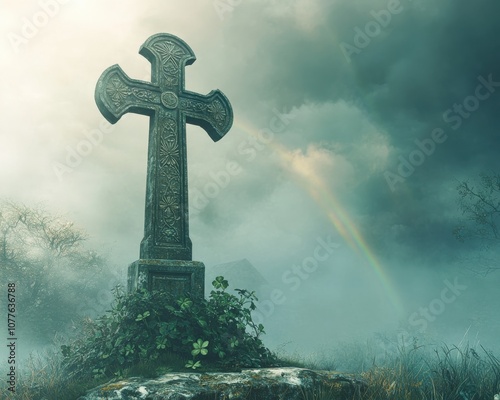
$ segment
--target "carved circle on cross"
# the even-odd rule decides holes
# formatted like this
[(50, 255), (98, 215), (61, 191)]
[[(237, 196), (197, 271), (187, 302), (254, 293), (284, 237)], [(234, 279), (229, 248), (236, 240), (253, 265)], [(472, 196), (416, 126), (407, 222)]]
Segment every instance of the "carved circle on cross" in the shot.
[(178, 99), (177, 95), (173, 92), (170, 91), (166, 91), (161, 94), (161, 101), (164, 106), (169, 109), (173, 109), (177, 108), (178, 104)]

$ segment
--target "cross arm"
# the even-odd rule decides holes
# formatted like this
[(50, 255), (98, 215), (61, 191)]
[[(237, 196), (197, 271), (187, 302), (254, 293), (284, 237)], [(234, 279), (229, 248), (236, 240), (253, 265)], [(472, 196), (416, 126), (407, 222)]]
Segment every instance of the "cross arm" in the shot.
[(187, 122), (201, 127), (207, 131), (212, 140), (217, 141), (223, 137), (228, 132), (232, 125), (233, 121), (233, 113), (231, 105), (225, 95), (219, 90), (212, 90), (209, 94), (204, 96), (187, 91), (183, 93), (180, 99), (180, 109), (185, 114)]
[(129, 78), (119, 65), (113, 65), (103, 72), (97, 83), (95, 94), (95, 101), (100, 111), (109, 122), (115, 123), (126, 113), (131, 112), (151, 116), (160, 104), (161, 93), (159, 87), (149, 83)]

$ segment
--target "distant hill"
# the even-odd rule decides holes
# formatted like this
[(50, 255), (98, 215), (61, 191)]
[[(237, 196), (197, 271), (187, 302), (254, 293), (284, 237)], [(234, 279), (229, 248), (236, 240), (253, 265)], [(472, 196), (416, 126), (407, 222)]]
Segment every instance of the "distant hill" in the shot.
[(246, 289), (250, 291), (255, 291), (259, 298), (268, 295), (269, 291), (269, 284), (256, 268), (246, 259), (206, 267), (205, 280), (205, 292), (207, 296), (213, 288), (212, 285), (212, 281), (218, 276), (222, 276), (229, 281), (229, 290), (240, 289)]

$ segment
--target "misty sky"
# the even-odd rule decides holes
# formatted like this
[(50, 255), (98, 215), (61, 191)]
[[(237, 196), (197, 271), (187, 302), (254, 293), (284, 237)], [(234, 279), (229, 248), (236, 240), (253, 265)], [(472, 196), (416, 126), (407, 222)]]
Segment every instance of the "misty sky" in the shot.
[[(231, 101), (235, 118), (232, 130), (217, 144), (200, 128), (188, 125), (188, 158), (193, 258), (210, 266), (247, 258), (269, 282), (269, 291), (260, 297), (274, 303), (274, 310), (264, 317), (271, 345), (314, 350), (338, 341), (396, 329), (414, 330), (428, 336), (458, 341), (470, 326), (471, 338), (491, 343), (498, 332), (499, 273), (481, 279), (467, 271), (478, 252), (476, 244), (460, 243), (451, 234), (459, 219), (456, 185), (463, 180), (473, 180), (482, 172), (500, 172), (500, 37), (497, 19), (500, 14), (500, 3), (493, 0), (470, 1), (392, 0), (387, 1), (319, 0), (208, 0), (134, 1), (60, 0), (3, 1), (1, 14), (0, 68), (1, 72), (0, 197), (31, 204), (41, 203), (77, 223), (90, 234), (89, 245), (109, 256), (111, 264), (125, 267), (138, 258), (143, 229), (148, 117), (128, 113), (114, 127), (107, 124), (94, 103), (94, 87), (103, 70), (118, 63), (131, 78), (149, 80), (149, 62), (137, 52), (149, 35), (168, 31), (189, 43), (198, 60), (186, 69), (186, 89), (205, 94), (218, 87)], [(427, 319), (419, 309), (431, 306), (435, 312)]]

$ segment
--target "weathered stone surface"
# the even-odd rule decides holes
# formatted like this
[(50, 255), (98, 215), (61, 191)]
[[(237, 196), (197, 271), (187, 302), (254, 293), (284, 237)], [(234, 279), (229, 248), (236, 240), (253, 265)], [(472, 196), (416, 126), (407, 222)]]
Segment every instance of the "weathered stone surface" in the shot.
[[(186, 139), (186, 123), (198, 125), (204, 129), (215, 142), (221, 139), (229, 130), (233, 122), (232, 108), (226, 96), (219, 90), (212, 90), (207, 96), (185, 90), (185, 67), (196, 60), (194, 52), (183, 40), (171, 34), (162, 33), (151, 36), (142, 46), (140, 52), (151, 64), (152, 70), (151, 83), (132, 79), (117, 65), (109, 67), (99, 78), (95, 93), (96, 104), (103, 115), (110, 123), (115, 123), (125, 114), (130, 112), (150, 116), (144, 236), (140, 246), (140, 259), (133, 264), (135, 270), (148, 270), (148, 266), (142, 268), (144, 260), (192, 260), (192, 244), (189, 237), (187, 160)], [(185, 292), (187, 286), (191, 292), (200, 289), (195, 295), (203, 296), (203, 281), (192, 282), (197, 276), (196, 272), (186, 273), (191, 277), (181, 276), (176, 269), (167, 266), (148, 275), (148, 288), (155, 285), (150, 279), (169, 288), (173, 294)], [(140, 286), (136, 276), (129, 277), (129, 289)]]
[(174, 260), (146, 260), (142, 259), (130, 264), (128, 272), (128, 291), (130, 292), (142, 288), (149, 290), (163, 290), (167, 293), (175, 298), (179, 298), (184, 296), (188, 293), (204, 298), (204, 274), (205, 268), (203, 263), (194, 261)]
[(202, 95), (185, 90), (184, 85), (185, 66), (193, 63), (196, 58), (190, 47), (181, 39), (171, 34), (162, 33), (151, 36), (142, 46), (139, 52), (152, 63), (152, 74), (151, 83), (130, 79), (118, 65), (111, 66), (101, 75), (96, 86), (95, 99), (100, 111), (109, 122), (115, 123), (125, 114), (129, 112), (150, 116), (145, 222), (145, 235), (141, 244), (140, 259), (149, 259), (192, 260), (192, 252), (188, 226), (187, 164), (185, 124), (190, 123), (203, 127), (214, 141), (220, 140), (229, 130), (233, 120), (232, 108), (224, 94), (218, 90), (214, 90), (207, 95)]
[(90, 391), (78, 400), (134, 400), (138, 399), (149, 400), (221, 400), (225, 399), (242, 400), (295, 400), (323, 398), (343, 400), (352, 399), (355, 394), (365, 391), (366, 384), (357, 377), (328, 371), (318, 371), (296, 368), (273, 368), (271, 369), (261, 369), (245, 370), (240, 373), (191, 373), (167, 374), (156, 379), (149, 380), (137, 378), (132, 378), (119, 382), (103, 385)]

